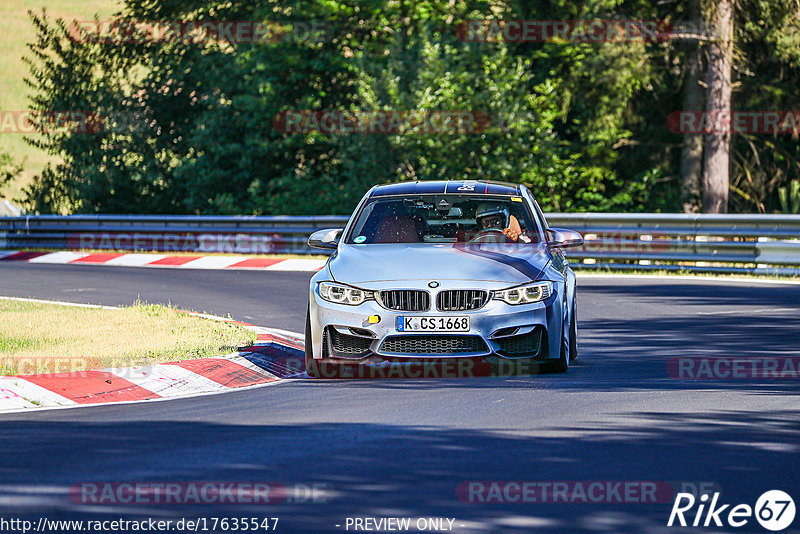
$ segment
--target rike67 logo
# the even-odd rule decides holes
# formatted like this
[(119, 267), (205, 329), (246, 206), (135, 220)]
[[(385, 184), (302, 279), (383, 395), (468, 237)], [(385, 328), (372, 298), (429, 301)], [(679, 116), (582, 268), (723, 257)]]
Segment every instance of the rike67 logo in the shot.
[(709, 494), (704, 494), (697, 498), (689, 493), (677, 493), (669, 518), (667, 526), (698, 527), (707, 527), (711, 526), (724, 527), (724, 521), (728, 526), (737, 528), (745, 526), (752, 520), (753, 516), (762, 527), (771, 531), (781, 531), (789, 527), (794, 520), (796, 511), (793, 499), (785, 492), (778, 490), (771, 490), (762, 494), (757, 500), (754, 508), (747, 504), (732, 505), (719, 503), (720, 493), (715, 493), (709, 498)]

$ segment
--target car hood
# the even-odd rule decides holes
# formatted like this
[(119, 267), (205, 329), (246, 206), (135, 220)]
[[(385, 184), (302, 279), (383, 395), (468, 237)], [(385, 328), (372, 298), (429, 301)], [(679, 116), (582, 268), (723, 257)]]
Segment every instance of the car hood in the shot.
[(328, 264), (334, 280), (355, 285), (363, 283), (402, 280), (476, 280), (514, 284), (538, 280), (550, 260), (550, 256), (546, 246), (534, 244), (387, 244), (341, 245)]

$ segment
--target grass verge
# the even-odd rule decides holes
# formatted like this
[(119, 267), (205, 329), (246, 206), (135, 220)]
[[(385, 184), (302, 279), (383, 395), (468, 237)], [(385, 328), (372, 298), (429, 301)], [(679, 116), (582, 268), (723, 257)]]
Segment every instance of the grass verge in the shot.
[(182, 313), (170, 307), (137, 303), (131, 306), (118, 309), (81, 308), (62, 305), (0, 299), (0, 375), (64, 372), (159, 363), (187, 359), (214, 357), (234, 352), (238, 346), (253, 344), (256, 334), (236, 325), (214, 321)]

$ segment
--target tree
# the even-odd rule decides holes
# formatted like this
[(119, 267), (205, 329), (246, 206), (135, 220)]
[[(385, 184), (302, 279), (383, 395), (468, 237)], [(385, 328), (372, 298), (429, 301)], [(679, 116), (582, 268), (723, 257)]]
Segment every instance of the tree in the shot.
[[(50, 110), (91, 110), (104, 125), (90, 134), (55, 130), (32, 142), (61, 160), (45, 169), (28, 190), (29, 203), (39, 211), (98, 213), (296, 214), (309, 213), (348, 213), (369, 185), (396, 180), (440, 178), (504, 179), (529, 184), (547, 209), (570, 211), (679, 211), (695, 207), (701, 164), (706, 209), (767, 212), (779, 208), (778, 190), (800, 175), (797, 137), (748, 133), (708, 137), (709, 150), (701, 157), (700, 136), (670, 132), (665, 123), (671, 111), (703, 107), (700, 76), (705, 48), (713, 57), (709, 67), (707, 110), (729, 110), (732, 87), (737, 110), (794, 109), (800, 78), (800, 1), (738, 0), (714, 0), (714, 22), (729, 4), (727, 37), (708, 46), (697, 43), (627, 41), (596, 43), (555, 39), (545, 42), (465, 42), (456, 37), (459, 24), (474, 19), (537, 20), (616, 19), (681, 21), (696, 19), (697, 2), (643, 2), (639, 0), (499, 0), (267, 0), (253, 3), (204, 0), (189, 2), (126, 0), (117, 22), (253, 20), (289, 27), (288, 38), (256, 43), (203, 42), (109, 43), (70, 40), (66, 22), (33, 15), (38, 40), (31, 44), (30, 73), (34, 110), (45, 117)], [(379, 134), (322, 131), (284, 132), (274, 126), (274, 119), (291, 110), (351, 112), (475, 111), (492, 118), (486, 129), (465, 134), (401, 133)], [(329, 30), (321, 40), (292, 38), (291, 27), (310, 21), (322, 22)]]
[[(683, 136), (683, 144), (680, 161), (681, 192), (682, 212), (691, 213), (698, 211), (701, 199), (701, 183), (703, 164), (703, 135), (695, 132), (685, 132)], [(702, 66), (702, 51), (700, 39), (689, 39), (686, 44), (685, 63), (685, 77), (683, 89), (683, 102), (682, 111), (702, 111), (703, 96), (700, 85)], [(700, 11), (699, 0), (689, 0), (688, 16), (691, 22), (700, 22)]]
[[(63, 157), (63, 163), (47, 169), (36, 181), (30, 196), (39, 209), (113, 213), (348, 213), (370, 185), (390, 180), (443, 178), (504, 179), (541, 185), (544, 205), (568, 208), (578, 205), (582, 189), (574, 184), (585, 178), (554, 132), (554, 85), (533, 82), (530, 61), (510, 54), (505, 42), (481, 48), (458, 40), (454, 29), (460, 21), (488, 14), (487, 2), (417, 2), (374, 0), (355, 4), (324, 0), (300, 0), (251, 4), (206, 0), (193, 4), (164, 4), (141, 0), (129, 0), (118, 17), (120, 25), (129, 20), (264, 20), (289, 26), (312, 20), (330, 27), (322, 40), (285, 39), (264, 43), (175, 42), (130, 44), (70, 41), (64, 21), (49, 24), (45, 16), (32, 17), (39, 33), (31, 63), (36, 110), (83, 109), (96, 111), (103, 117), (138, 116), (133, 128), (106, 128), (87, 136), (71, 132), (47, 133), (41, 148)], [(291, 110), (351, 112), (478, 112), (494, 121), (484, 131), (462, 134), (417, 133), (388, 135), (323, 131), (288, 133), (275, 128), (274, 119)]]
[[(734, 0), (717, 0), (710, 21), (714, 29), (715, 35), (708, 48), (707, 103), (706, 109), (710, 117), (731, 116), (731, 69), (733, 58), (733, 20)], [(727, 213), (730, 175), (729, 170), (731, 131), (713, 132), (705, 133), (704, 146), (703, 199), (703, 213)]]
[(0, 152), (0, 191), (2, 191), (3, 187), (15, 180), (22, 170), (22, 166), (14, 162), (9, 154)]

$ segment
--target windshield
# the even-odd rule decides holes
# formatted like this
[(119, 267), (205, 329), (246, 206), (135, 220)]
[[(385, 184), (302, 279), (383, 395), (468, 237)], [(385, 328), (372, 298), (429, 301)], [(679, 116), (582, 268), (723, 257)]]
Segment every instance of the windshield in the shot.
[(514, 241), (530, 243), (539, 241), (539, 230), (526, 204), (521, 197), (474, 195), (419, 195), (378, 197), (368, 200), (362, 208), (345, 242), (349, 244), (486, 242), (493, 240), (499, 242)]

